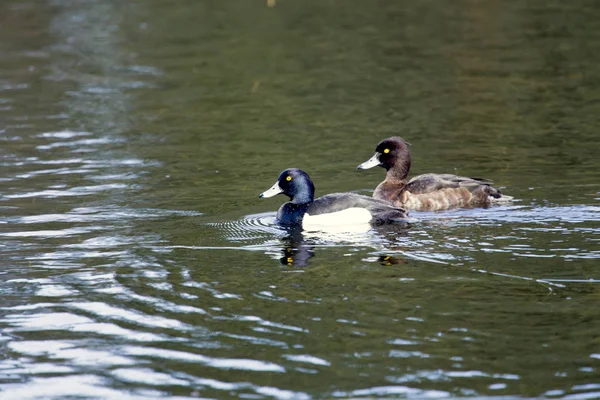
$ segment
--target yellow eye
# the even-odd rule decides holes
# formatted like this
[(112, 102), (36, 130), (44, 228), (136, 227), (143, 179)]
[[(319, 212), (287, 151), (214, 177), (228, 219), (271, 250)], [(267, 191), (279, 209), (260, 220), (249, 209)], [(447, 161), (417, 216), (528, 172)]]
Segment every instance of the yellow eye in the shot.
[(384, 150), (385, 155), (386, 154), (390, 152), (391, 151), (387, 148), (385, 149)]
[(291, 176), (287, 176), (286, 179), (287, 181), (291, 181), (292, 179), (292, 177)]

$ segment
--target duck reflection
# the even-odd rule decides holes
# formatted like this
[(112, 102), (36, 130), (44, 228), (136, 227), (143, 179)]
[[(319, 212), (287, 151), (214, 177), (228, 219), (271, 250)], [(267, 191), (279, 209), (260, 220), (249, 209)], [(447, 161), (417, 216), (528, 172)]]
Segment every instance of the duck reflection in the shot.
[[(300, 228), (287, 228), (285, 236), (281, 238), (281, 255), (279, 258), (280, 264), (289, 267), (305, 267), (309, 265), (310, 261), (315, 255), (315, 244), (323, 245), (323, 240), (327, 241), (327, 236), (324, 238), (319, 235), (308, 234)], [(402, 236), (406, 236), (410, 227), (410, 224), (395, 224), (393, 225), (381, 226), (375, 227), (366, 234), (357, 236), (345, 237), (343, 241), (349, 244), (366, 245), (378, 250), (391, 251), (403, 250), (403, 246), (398, 244), (396, 240)], [(381, 255), (376, 260), (383, 265), (388, 266), (408, 263), (405, 259), (395, 255)]]
[(394, 256), (383, 256), (383, 255), (378, 258), (378, 261), (381, 265), (388, 266), (396, 265), (401, 264), (407, 264), (408, 262), (407, 260)]
[(288, 235), (282, 238), (283, 250), (283, 256), (279, 259), (281, 264), (287, 266), (303, 267), (308, 266), (310, 258), (314, 257), (314, 246), (305, 240), (302, 234), (302, 229), (292, 228), (287, 230)]

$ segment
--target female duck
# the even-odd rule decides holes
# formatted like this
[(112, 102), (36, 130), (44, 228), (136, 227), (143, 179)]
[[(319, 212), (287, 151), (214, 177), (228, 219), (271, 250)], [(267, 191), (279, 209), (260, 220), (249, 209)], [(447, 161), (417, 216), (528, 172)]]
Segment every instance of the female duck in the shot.
[(315, 188), (307, 173), (299, 169), (292, 168), (282, 171), (277, 181), (271, 188), (258, 196), (262, 198), (272, 197), (281, 193), (289, 197), (291, 201), (284, 203), (279, 209), (277, 215), (278, 222), (283, 225), (302, 225), (305, 230), (309, 226), (328, 226), (371, 223), (376, 224), (388, 223), (406, 219), (407, 215), (404, 209), (393, 206), (385, 201), (366, 196), (353, 193), (336, 193), (323, 196), (315, 200), (314, 195)]
[(387, 200), (397, 206), (409, 209), (423, 210), (427, 209), (433, 210), (465, 206), (483, 206), (491, 204), (511, 201), (513, 197), (504, 195), (497, 189), (491, 186), (491, 181), (480, 178), (471, 178), (448, 174), (425, 174), (414, 177), (407, 182), (407, 178), (411, 164), (411, 158), (407, 143), (400, 137), (391, 137), (382, 141), (377, 145), (374, 156), (356, 168), (361, 169), (367, 169), (377, 166), (383, 167), (387, 170), (386, 179), (376, 187), (373, 197), (377, 199)]

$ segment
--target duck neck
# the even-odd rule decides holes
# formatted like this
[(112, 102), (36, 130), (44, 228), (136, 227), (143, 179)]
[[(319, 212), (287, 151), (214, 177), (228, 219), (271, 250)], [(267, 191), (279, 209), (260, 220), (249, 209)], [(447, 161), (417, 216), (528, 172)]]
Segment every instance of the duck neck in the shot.
[(311, 204), (314, 200), (314, 194), (315, 188), (311, 181), (307, 181), (305, 186), (302, 186), (300, 190), (296, 191), (291, 199), (291, 203), (300, 205), (301, 204)]
[(279, 209), (277, 217), (280, 222), (285, 225), (296, 225), (301, 224), (305, 213), (310, 205), (310, 203), (298, 204), (292, 202), (288, 202), (283, 204), (281, 208)]
[(404, 150), (400, 156), (398, 157), (393, 165), (388, 166), (387, 171), (387, 177), (397, 181), (403, 181), (407, 179), (410, 170), (411, 164), (411, 159), (410, 154), (408, 150)]
[(292, 200), (291, 199), (291, 203), (298, 205), (307, 204), (312, 203), (314, 199), (313, 195), (309, 193), (302, 193), (300, 194), (296, 194)]

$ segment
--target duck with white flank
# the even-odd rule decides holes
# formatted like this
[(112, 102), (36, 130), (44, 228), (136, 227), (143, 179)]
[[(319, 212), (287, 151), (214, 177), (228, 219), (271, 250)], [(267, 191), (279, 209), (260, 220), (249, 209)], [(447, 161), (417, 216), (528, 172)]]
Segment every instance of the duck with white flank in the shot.
[(305, 230), (309, 226), (330, 226), (356, 224), (383, 224), (406, 220), (407, 216), (405, 209), (393, 206), (389, 202), (354, 193), (338, 193), (330, 194), (314, 199), (315, 188), (307, 173), (299, 169), (292, 168), (282, 171), (276, 183), (269, 189), (258, 196), (262, 198), (272, 197), (278, 194), (283, 194), (291, 199), (282, 205), (277, 212), (277, 219), (280, 224), (288, 226), (301, 225)]

